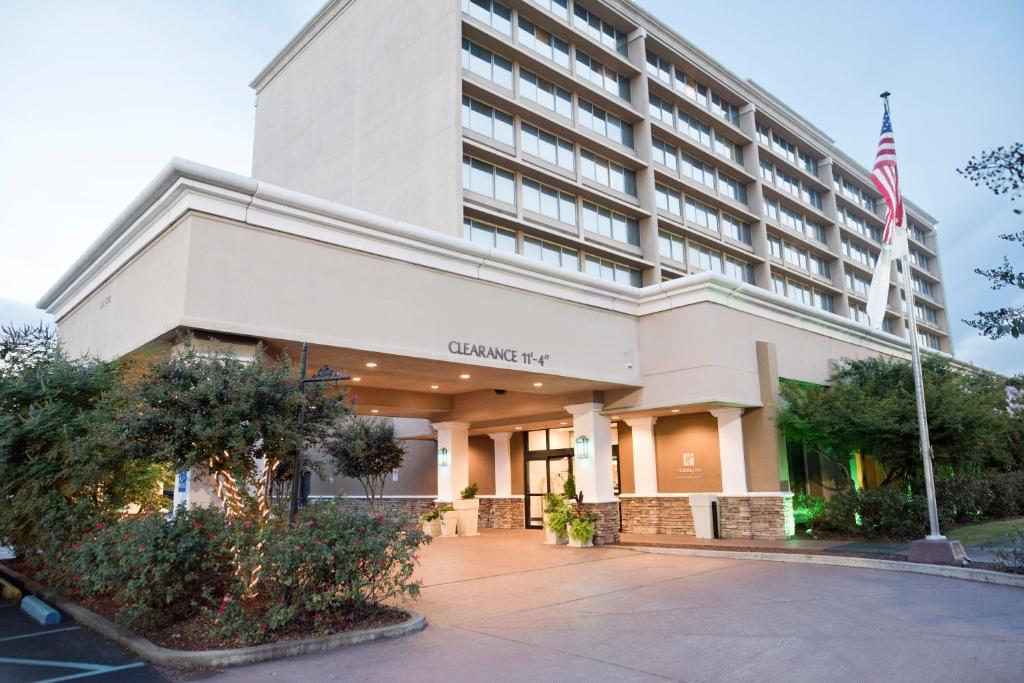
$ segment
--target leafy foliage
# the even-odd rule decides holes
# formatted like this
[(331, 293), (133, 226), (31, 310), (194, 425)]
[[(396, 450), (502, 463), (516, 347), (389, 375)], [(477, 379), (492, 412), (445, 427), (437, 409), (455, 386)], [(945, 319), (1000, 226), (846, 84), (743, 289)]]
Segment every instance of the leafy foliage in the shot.
[(1024, 574), (1024, 532), (1018, 534), (1008, 546), (994, 549), (994, 554), (1001, 565), (1008, 570), (1017, 573)]
[(386, 480), (392, 471), (401, 467), (405, 454), (405, 447), (395, 436), (394, 425), (389, 421), (353, 417), (344, 424), (324, 446), (325, 452), (334, 463), (336, 473), (358, 480), (363, 488), (372, 510), (376, 510), (379, 500), (382, 496)]
[[(875, 458), (886, 469), (886, 483), (897, 481), (914, 486), (921, 480), (922, 472), (912, 370), (908, 362), (884, 358), (842, 361), (835, 369), (828, 386), (782, 382), (781, 391), (784, 405), (777, 422), (788, 436), (801, 441), (843, 466), (855, 450)], [(1009, 469), (1022, 460), (1020, 443), (1012, 438), (1018, 416), (1007, 412), (1006, 381), (995, 375), (953, 366), (948, 359), (927, 353), (922, 360), (929, 428), (936, 472), (944, 474), (978, 471), (986, 468)]]
[[(1016, 143), (1008, 147), (1001, 146), (972, 157), (964, 168), (956, 171), (978, 186), (984, 186), (997, 195), (1008, 195), (1012, 201), (1020, 198), (1024, 189), (1024, 144)], [(998, 339), (1008, 334), (1017, 339), (1024, 333), (1024, 307), (1010, 306), (987, 311), (978, 311), (974, 320), (964, 320), (967, 324), (979, 330), (983, 335), (992, 339)], [(1016, 271), (1005, 255), (1002, 264), (994, 268), (986, 269), (976, 268), (975, 273), (984, 277), (990, 282), (993, 290), (1016, 286), (1024, 291), (1024, 271)], [(1024, 244), (1024, 231), (1000, 235), (1003, 240)], [(1022, 209), (1013, 209), (1016, 214), (1021, 215)]]
[(570, 537), (584, 544), (590, 542), (593, 538), (596, 532), (596, 516), (592, 513), (581, 513), (577, 512), (572, 518), (568, 525), (568, 533)]
[(460, 498), (463, 500), (474, 499), (478, 492), (479, 488), (477, 483), (472, 483), (463, 489), (460, 494)]

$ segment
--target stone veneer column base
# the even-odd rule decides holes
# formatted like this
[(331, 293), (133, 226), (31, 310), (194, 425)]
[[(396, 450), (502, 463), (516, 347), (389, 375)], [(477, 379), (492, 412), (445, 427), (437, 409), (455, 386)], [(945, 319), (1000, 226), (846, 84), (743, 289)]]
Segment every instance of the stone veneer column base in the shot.
[(514, 498), (479, 498), (479, 519), (478, 524), (480, 528), (501, 529), (510, 529), (525, 528), (525, 516), (524, 501), (522, 497)]
[[(418, 523), (419, 516), (435, 502), (433, 497), (424, 496), (412, 498), (383, 498), (378, 503), (378, 512), (387, 518), (404, 519), (414, 524)], [(363, 497), (344, 497), (340, 499), (343, 506), (348, 509), (366, 514), (370, 512), (369, 501)]]
[(624, 497), (620, 499), (621, 511), (621, 527), (623, 532), (634, 533), (695, 535), (694, 521), (689, 499), (685, 497)]
[(783, 540), (787, 538), (787, 519), (793, 519), (792, 496), (774, 496), (719, 496), (718, 500), (720, 537), (727, 539)]
[(605, 545), (619, 542), (620, 529), (619, 502), (597, 503), (589, 503), (583, 502), (582, 511), (591, 512), (597, 516), (595, 540), (594, 545)]

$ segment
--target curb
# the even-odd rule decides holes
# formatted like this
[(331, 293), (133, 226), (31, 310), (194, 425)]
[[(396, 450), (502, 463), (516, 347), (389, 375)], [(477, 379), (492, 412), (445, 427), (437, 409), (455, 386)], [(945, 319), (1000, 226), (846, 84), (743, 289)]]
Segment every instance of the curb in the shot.
[(62, 611), (79, 623), (108, 638), (153, 664), (175, 668), (217, 668), (250, 664), (320, 652), (377, 640), (398, 637), (418, 632), (428, 626), (425, 617), (416, 611), (398, 608), (410, 617), (405, 622), (365, 630), (340, 633), (322, 637), (271, 643), (245, 648), (193, 651), (164, 648), (135, 633), (80, 605), (55, 598), (39, 583), (0, 563), (0, 573), (24, 586), (27, 591), (48, 599)]
[(757, 552), (694, 549), (631, 545), (620, 544), (621, 547), (640, 552), (683, 556), (746, 560), (784, 562), (804, 564), (834, 566), (914, 573), (990, 584), (1024, 588), (1024, 575), (987, 570), (907, 562), (903, 561), (812, 554)]

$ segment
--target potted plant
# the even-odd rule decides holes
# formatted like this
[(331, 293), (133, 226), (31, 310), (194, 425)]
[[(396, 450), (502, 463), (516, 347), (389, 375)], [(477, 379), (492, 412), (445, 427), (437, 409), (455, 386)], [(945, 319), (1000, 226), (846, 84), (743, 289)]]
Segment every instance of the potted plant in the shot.
[(441, 519), (441, 537), (452, 537), (456, 536), (458, 514), (452, 506), (446, 503), (442, 503), (438, 508)]
[(429, 536), (436, 537), (441, 535), (441, 517), (442, 513), (440, 509), (436, 504), (433, 504), (419, 516), (419, 521), (422, 526), (423, 533)]
[(596, 533), (596, 516), (591, 513), (583, 513), (581, 514), (574, 514), (568, 525), (568, 546), (577, 548), (588, 547), (593, 547), (593, 539)]
[(454, 501), (454, 508), (457, 512), (458, 522), (458, 533), (462, 536), (473, 536), (478, 535), (478, 525), (479, 501), (476, 497), (478, 490), (478, 484), (472, 483), (462, 490), (460, 494), (460, 500)]
[(570, 509), (558, 494), (550, 493), (545, 495), (545, 505), (542, 516), (545, 533), (546, 544), (557, 545), (567, 543), (566, 528), (570, 515)]

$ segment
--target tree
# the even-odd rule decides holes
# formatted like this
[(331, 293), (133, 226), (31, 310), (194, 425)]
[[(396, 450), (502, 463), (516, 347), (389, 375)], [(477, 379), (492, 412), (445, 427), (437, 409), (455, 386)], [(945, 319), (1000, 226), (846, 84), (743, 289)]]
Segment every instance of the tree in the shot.
[[(828, 386), (783, 381), (781, 388), (783, 406), (777, 422), (787, 436), (801, 441), (844, 467), (854, 451), (872, 456), (886, 471), (885, 484), (896, 481), (914, 486), (922, 480), (922, 470), (912, 368), (908, 362), (885, 358), (874, 358), (863, 360), (844, 360), (835, 369)], [(946, 474), (1013, 467), (1019, 456), (1020, 442), (1011, 436), (1014, 428), (1007, 407), (1006, 380), (993, 374), (953, 365), (948, 359), (928, 353), (922, 360), (930, 436), (936, 472)]]
[(334, 463), (338, 474), (358, 480), (362, 486), (372, 512), (377, 510), (379, 500), (382, 496), (386, 479), (393, 471), (401, 466), (405, 455), (405, 447), (395, 437), (394, 425), (389, 421), (354, 417), (346, 422), (334, 437), (325, 444), (326, 453)]
[[(956, 171), (979, 187), (983, 185), (997, 195), (1009, 195), (1011, 201), (1018, 199), (1024, 190), (1024, 145), (1017, 143), (1008, 147), (1001, 146), (992, 150), (987, 150), (969, 160), (964, 169)], [(964, 320), (967, 324), (977, 329), (983, 335), (992, 339), (998, 339), (1008, 334), (1015, 338), (1024, 335), (1024, 306), (1008, 306), (989, 311), (978, 311), (974, 320)], [(988, 279), (993, 290), (1016, 286), (1024, 291), (1024, 272), (1015, 270), (1005, 255), (1001, 265), (987, 269), (976, 268), (974, 272)], [(1003, 240), (1024, 245), (1024, 230), (1000, 235)], [(1013, 211), (1019, 215), (1023, 212), (1018, 208)]]
[[(299, 448), (311, 448), (325, 440), (340, 419), (349, 413), (343, 392), (328, 393), (318, 385), (301, 392), (295, 371), (287, 357), (264, 359), (261, 346), (254, 361), (242, 360), (223, 348), (209, 353), (198, 350), (190, 338), (183, 338), (175, 350), (152, 364), (121, 394), (116, 419), (122, 437), (134, 455), (172, 463), (177, 472), (194, 468), (211, 481), (228, 514), (237, 514), (254, 505), (264, 520), (269, 515), (271, 486), (283, 463)], [(306, 405), (306, 422), (300, 436), (296, 427), (301, 406)]]
[(124, 367), (117, 362), (67, 357), (51, 328), (42, 326), (4, 327), (0, 331), (0, 523), (0, 536), (15, 546), (20, 555), (33, 556), (38, 549), (54, 550), (67, 543), (70, 535), (102, 513), (118, 513), (129, 505), (159, 505), (167, 471), (149, 459), (125, 457), (108, 429), (112, 419), (111, 389), (124, 376)]

